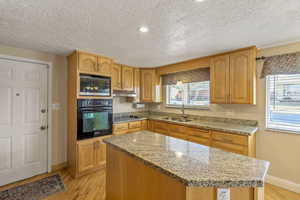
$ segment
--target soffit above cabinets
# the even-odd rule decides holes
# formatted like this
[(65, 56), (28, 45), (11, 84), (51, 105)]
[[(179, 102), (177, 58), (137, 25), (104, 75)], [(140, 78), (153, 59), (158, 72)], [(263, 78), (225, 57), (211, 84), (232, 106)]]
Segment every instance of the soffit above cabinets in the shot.
[[(63, 55), (67, 55), (76, 48), (110, 57), (118, 62), (133, 66), (148, 67), (159, 66), (189, 59), (213, 54), (247, 46), (255, 45), (259, 47), (276, 43), (299, 40), (300, 31), (300, 0), (207, 0), (203, 2), (196, 2), (192, 0), (133, 0), (129, 1), (111, 0), (107, 1), (99, 0), (80, 1), (58, 0), (46, 0), (42, 1), (30, 0), (22, 1), (12, 0), (10, 1), (0, 1), (0, 43), (13, 46), (38, 50)], [(141, 26), (149, 27), (149, 32), (145, 33), (138, 32)]]

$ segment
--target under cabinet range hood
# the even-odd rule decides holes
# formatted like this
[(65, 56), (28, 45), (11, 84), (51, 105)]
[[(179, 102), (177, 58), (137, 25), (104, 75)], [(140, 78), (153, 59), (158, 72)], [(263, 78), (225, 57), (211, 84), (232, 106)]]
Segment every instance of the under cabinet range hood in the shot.
[(138, 95), (133, 91), (128, 91), (118, 90), (114, 90), (113, 92), (113, 96), (116, 97), (135, 97)]

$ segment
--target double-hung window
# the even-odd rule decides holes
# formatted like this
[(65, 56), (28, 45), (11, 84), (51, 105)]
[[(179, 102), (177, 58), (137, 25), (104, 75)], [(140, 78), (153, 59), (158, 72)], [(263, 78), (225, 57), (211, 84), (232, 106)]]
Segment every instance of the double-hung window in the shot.
[(207, 108), (209, 104), (209, 81), (203, 81), (201, 82), (197, 82), (185, 83), (179, 86), (175, 84), (173, 85), (166, 85), (166, 102), (167, 106), (173, 107), (180, 106), (184, 103), (185, 107), (190, 107)]
[(267, 128), (291, 131), (300, 132), (300, 74), (294, 74), (290, 75), (268, 75), (266, 78), (267, 83), (266, 86), (267, 98), (266, 109), (267, 113), (266, 118), (266, 124)]

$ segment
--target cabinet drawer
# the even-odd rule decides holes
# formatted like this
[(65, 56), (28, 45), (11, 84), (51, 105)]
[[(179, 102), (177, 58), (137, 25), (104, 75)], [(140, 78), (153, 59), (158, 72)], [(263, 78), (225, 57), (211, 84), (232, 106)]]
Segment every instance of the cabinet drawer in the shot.
[(210, 146), (210, 139), (208, 138), (201, 137), (197, 136), (193, 136), (191, 135), (187, 137), (188, 140), (192, 142), (208, 146)]
[(248, 137), (246, 136), (236, 135), (228, 133), (219, 132), (217, 131), (213, 131), (212, 134), (212, 139), (218, 141), (231, 144), (235, 144), (247, 146), (247, 141)]
[(114, 124), (114, 129), (115, 131), (124, 130), (128, 129), (128, 123), (122, 123), (120, 124)]
[(136, 129), (141, 128), (141, 121), (137, 121), (133, 122), (129, 122), (129, 129)]
[(173, 132), (169, 132), (169, 136), (177, 138), (186, 140), (187, 138), (187, 136), (183, 133)]
[(196, 137), (210, 138), (211, 134), (209, 130), (205, 130), (196, 128), (186, 128), (186, 131), (188, 135)]
[(154, 121), (153, 124), (153, 131), (156, 132), (166, 134), (168, 134), (168, 123), (156, 121)]
[(223, 150), (226, 151), (240, 154), (247, 155), (248, 153), (248, 151), (247, 147), (239, 145), (226, 143), (215, 141), (212, 142), (212, 147), (218, 148)]
[(173, 132), (176, 133), (183, 133), (183, 135), (186, 131), (185, 132), (185, 127), (180, 125), (170, 124), (169, 123), (168, 127), (169, 125), (168, 130), (171, 135)]

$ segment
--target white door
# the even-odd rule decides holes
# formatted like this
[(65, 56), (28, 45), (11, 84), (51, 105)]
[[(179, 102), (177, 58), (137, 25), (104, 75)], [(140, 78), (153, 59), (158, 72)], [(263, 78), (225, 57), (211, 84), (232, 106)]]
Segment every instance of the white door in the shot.
[(47, 171), (47, 83), (47, 69), (46, 65), (14, 61), (0, 58), (0, 186), (19, 180), (28, 178)]

